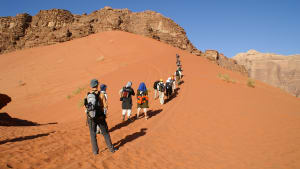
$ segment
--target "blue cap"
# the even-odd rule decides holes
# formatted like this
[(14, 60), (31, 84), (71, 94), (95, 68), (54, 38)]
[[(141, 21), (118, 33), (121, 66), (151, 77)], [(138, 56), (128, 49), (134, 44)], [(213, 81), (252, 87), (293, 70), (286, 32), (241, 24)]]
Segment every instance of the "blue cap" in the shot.
[(101, 84), (100, 87), (101, 92), (102, 91), (106, 91), (107, 86), (105, 84)]

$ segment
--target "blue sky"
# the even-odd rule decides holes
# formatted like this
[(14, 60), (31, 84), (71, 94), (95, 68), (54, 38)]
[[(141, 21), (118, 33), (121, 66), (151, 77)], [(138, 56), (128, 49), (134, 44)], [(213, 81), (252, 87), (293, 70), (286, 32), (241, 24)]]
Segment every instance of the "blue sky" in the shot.
[(52, 0), (48, 1), (44, 0), (1, 0), (0, 12), (0, 16), (14, 16), (18, 13), (28, 13), (32, 15), (36, 14), (42, 9), (50, 9), (55, 8), (66, 9), (76, 14), (90, 13), (106, 6), (110, 6), (114, 8), (127, 8), (134, 12), (138, 12), (146, 10), (153, 10), (162, 14), (172, 19), (178, 24), (184, 28), (187, 33), (188, 37), (197, 48), (203, 51), (206, 49), (215, 49), (229, 57), (231, 57), (240, 52), (244, 52), (250, 49), (254, 49), (263, 52), (268, 52), (286, 55), (296, 54), (300, 54), (300, 0), (184, 0), (90, 0)]

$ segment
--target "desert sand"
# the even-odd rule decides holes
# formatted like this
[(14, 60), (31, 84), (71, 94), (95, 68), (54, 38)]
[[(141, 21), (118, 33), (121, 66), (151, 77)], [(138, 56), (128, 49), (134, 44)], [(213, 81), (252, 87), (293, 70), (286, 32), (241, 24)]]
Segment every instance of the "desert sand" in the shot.
[[(17, 122), (11, 122), (10, 126), (0, 126), (0, 168), (16, 168), (25, 169), (47, 168), (72, 169), (76, 168), (89, 169), (97, 168), (114, 169), (120, 168), (129, 169), (151, 169), (155, 168), (172, 169), (262, 169), (300, 169), (300, 100), (279, 89), (257, 81), (254, 88), (246, 86), (248, 78), (237, 73), (223, 69), (203, 58), (155, 40), (138, 35), (117, 31), (101, 33), (55, 45), (28, 49), (5, 54), (0, 56), (0, 88), (2, 93), (11, 97), (11, 101), (0, 112), (5, 112), (14, 118), (25, 121), (28, 125), (19, 126)], [(92, 152), (88, 128), (84, 111), (82, 100), (88, 90), (89, 80), (96, 77), (100, 82), (108, 85), (109, 105), (109, 113), (107, 118), (112, 142), (119, 150), (114, 153), (109, 152), (101, 135), (97, 136), (101, 154), (95, 156)], [(144, 118), (130, 122), (121, 122), (121, 103), (119, 99), (118, 92), (129, 80), (133, 82), (133, 88), (136, 90), (140, 82), (145, 82), (150, 92), (150, 118), (147, 122)], [(180, 54), (184, 72), (184, 83), (179, 86), (178, 94), (164, 105), (160, 105), (153, 97), (153, 82), (161, 78), (166, 79), (176, 70), (175, 57), (176, 53)], [(231, 84), (218, 78), (218, 73), (227, 74), (236, 82)], [(133, 114), (137, 111), (134, 103)]]

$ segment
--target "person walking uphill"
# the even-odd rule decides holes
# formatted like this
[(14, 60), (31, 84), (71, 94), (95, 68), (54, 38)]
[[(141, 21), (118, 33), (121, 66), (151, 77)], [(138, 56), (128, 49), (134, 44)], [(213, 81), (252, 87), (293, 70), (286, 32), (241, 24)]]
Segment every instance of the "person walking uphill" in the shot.
[(141, 82), (137, 91), (137, 120), (139, 117), (139, 113), (141, 109), (143, 109), (145, 114), (145, 118), (146, 120), (148, 119), (147, 110), (149, 108), (149, 104), (148, 102), (149, 100), (148, 95), (148, 91), (144, 82)]
[(132, 106), (132, 96), (135, 96), (135, 93), (131, 86), (132, 86), (132, 82), (128, 82), (125, 87), (122, 88), (119, 93), (120, 95), (120, 101), (122, 101), (122, 110), (123, 122), (125, 119), (126, 113), (127, 111), (127, 116), (128, 120), (132, 120), (130, 118)]
[(154, 93), (154, 99), (157, 99), (157, 92), (158, 94), (157, 84), (161, 81), (158, 80), (156, 81), (155, 81), (153, 85)]
[(165, 83), (166, 89), (166, 93), (165, 91), (167, 98), (167, 99), (171, 99), (170, 98), (173, 92), (173, 82), (170, 76), (166, 81), (166, 85)]
[(162, 78), (161, 80), (160, 78), (160, 82), (157, 84), (157, 88), (159, 92), (159, 96), (160, 104), (163, 105), (164, 103), (164, 99), (165, 85)]
[(89, 125), (90, 136), (91, 138), (92, 150), (94, 154), (98, 154), (99, 150), (97, 142), (96, 129), (98, 125), (101, 131), (101, 132), (104, 137), (106, 144), (108, 148), (111, 152), (115, 152), (115, 150), (116, 150), (112, 144), (110, 136), (108, 132), (108, 129), (106, 121), (106, 117), (104, 113), (104, 108), (106, 105), (106, 103), (103, 98), (100, 97), (100, 93), (98, 90), (98, 84), (99, 84), (97, 79), (92, 79), (90, 83), (91, 90), (88, 92), (86, 97), (84, 100), (84, 104), (86, 108), (88, 127)]
[(178, 54), (176, 54), (176, 61), (179, 61), (180, 57), (180, 55)]
[(177, 83), (177, 85), (180, 85), (182, 77), (182, 73), (181, 73), (180, 69), (177, 69), (174, 74), (176, 78), (175, 79)]

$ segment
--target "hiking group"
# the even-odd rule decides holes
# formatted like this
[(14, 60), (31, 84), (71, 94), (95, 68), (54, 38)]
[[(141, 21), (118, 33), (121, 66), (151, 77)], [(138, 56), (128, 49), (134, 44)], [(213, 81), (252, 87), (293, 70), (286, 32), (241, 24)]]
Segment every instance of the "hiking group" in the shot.
[(153, 89), (154, 87), (154, 97), (156, 100), (158, 96), (160, 103), (160, 104), (164, 104), (165, 100), (165, 96), (169, 99), (171, 98), (173, 94), (175, 94), (176, 87), (176, 83), (178, 87), (182, 82), (181, 80), (183, 76), (182, 71), (182, 67), (180, 59), (178, 54), (176, 54), (176, 62), (177, 68), (174, 74), (166, 80), (166, 83), (164, 83), (163, 79), (161, 79), (158, 81), (154, 82)]
[[(90, 134), (93, 154), (98, 154), (99, 150), (97, 142), (97, 134), (102, 134), (105, 140), (106, 144), (108, 148), (111, 152), (115, 152), (116, 150), (111, 141), (106, 120), (106, 118), (108, 111), (108, 97), (106, 91), (107, 87), (104, 83), (100, 85), (100, 91), (98, 90), (99, 84), (98, 79), (92, 79), (90, 83), (91, 88), (84, 99), (85, 110), (87, 117), (87, 123), (89, 127)], [(124, 122), (127, 114), (127, 120), (132, 122), (134, 117), (131, 117), (132, 109), (133, 104), (132, 97), (136, 95), (137, 99), (137, 112), (135, 118), (137, 119), (141, 118), (140, 111), (143, 110), (145, 119), (148, 121), (149, 117), (147, 112), (149, 108), (149, 100), (148, 91), (145, 83), (141, 82), (138, 88), (136, 94), (132, 87), (132, 83), (130, 80), (119, 92), (122, 110), (122, 121)], [(183, 76), (182, 71), (182, 67), (179, 56), (180, 55), (176, 54), (176, 62), (177, 68), (174, 74), (166, 80), (165, 84), (162, 78), (158, 81), (155, 81), (153, 86), (154, 90), (154, 95), (155, 101), (158, 97), (161, 105), (163, 105), (165, 101), (165, 96), (170, 100), (173, 95), (176, 91), (176, 85), (181, 85), (181, 80)]]

